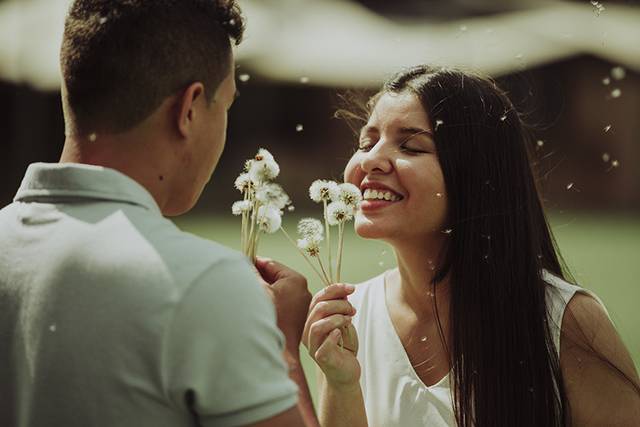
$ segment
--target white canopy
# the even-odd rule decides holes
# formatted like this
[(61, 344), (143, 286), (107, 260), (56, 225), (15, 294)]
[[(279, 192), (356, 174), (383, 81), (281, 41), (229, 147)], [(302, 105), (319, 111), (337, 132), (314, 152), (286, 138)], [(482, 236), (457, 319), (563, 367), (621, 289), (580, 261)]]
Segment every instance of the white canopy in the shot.
[[(446, 65), (473, 69), (492, 75), (499, 75), (581, 54), (592, 54), (640, 72), (640, 7), (604, 4), (606, 9), (599, 13), (592, 4), (553, 1), (536, 8), (504, 14), (442, 22), (419, 19), (404, 21), (390, 20), (348, 0), (245, 0), (240, 2), (249, 23), (245, 40), (238, 49), (236, 57), (244, 72), (279, 81), (297, 83), (305, 76), (314, 85), (361, 87), (377, 86), (385, 78), (402, 67), (423, 63)], [(65, 14), (70, 0), (11, 0), (0, 4), (0, 78), (17, 82), (25, 82), (41, 89), (58, 90), (60, 79), (58, 57)]]

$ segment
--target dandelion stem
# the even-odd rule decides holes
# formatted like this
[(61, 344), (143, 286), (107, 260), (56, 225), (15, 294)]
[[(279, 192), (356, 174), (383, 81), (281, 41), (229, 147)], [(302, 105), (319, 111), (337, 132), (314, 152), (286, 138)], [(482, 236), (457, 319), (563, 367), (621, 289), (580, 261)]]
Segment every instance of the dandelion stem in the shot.
[(325, 270), (321, 259), (319, 255), (317, 258), (316, 256), (319, 265), (323, 274), (324, 274), (325, 280), (325, 286), (329, 286), (332, 283), (330, 278), (327, 275), (326, 270)]
[(307, 256), (297, 245), (283, 227), (280, 228), (280, 229), (289, 241), (299, 252), (303, 257), (305, 260), (313, 270), (318, 276), (323, 283), (326, 283), (326, 280), (318, 270), (313, 264)]
[(336, 263), (336, 282), (339, 283), (341, 274), (341, 264), (343, 251), (344, 235), (345, 222), (341, 222), (339, 225), (339, 236), (338, 251)]
[(328, 222), (327, 207), (327, 201), (323, 199), (323, 207), (325, 227), (326, 240), (327, 244), (327, 248), (329, 267), (329, 275), (330, 279), (333, 279), (332, 263), (332, 259), (330, 235), (330, 227)]

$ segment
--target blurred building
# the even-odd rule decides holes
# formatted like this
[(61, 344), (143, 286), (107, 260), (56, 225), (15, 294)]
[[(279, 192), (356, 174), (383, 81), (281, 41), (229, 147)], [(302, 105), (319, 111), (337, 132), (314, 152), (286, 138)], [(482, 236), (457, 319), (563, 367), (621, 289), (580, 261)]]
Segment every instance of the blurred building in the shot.
[[(281, 181), (299, 208), (308, 207), (306, 190), (313, 178), (338, 178), (357, 142), (347, 125), (334, 118), (340, 94), (350, 88), (369, 93), (400, 68), (424, 62), (472, 69), (495, 76), (538, 131), (533, 147), (547, 205), (554, 209), (640, 210), (640, 42), (640, 7), (631, 1), (603, 2), (428, 0), (387, 1), (381, 0), (239, 0), (249, 20), (246, 40), (237, 52), (240, 96), (231, 113), (228, 144), (221, 163), (197, 207), (207, 212), (227, 212), (236, 195), (232, 184), (245, 159), (262, 146), (269, 148), (282, 165)], [(64, 139), (57, 58), (67, 0), (0, 0), (0, 142), (3, 148), (0, 160), (0, 205), (10, 202), (27, 165), (35, 161), (57, 161)]]

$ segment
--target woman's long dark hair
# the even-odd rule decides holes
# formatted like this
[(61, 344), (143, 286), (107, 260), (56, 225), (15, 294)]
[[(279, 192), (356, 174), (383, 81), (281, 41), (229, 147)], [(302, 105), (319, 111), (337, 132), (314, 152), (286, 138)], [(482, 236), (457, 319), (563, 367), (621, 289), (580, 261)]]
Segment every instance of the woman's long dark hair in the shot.
[(547, 315), (544, 283), (541, 276), (543, 270), (564, 278), (552, 235), (547, 222), (531, 168), (525, 128), (519, 115), (508, 98), (491, 80), (459, 71), (419, 66), (400, 73), (386, 83), (380, 93), (410, 91), (419, 98), (432, 123), (439, 161), (444, 176), (448, 203), (448, 227), (452, 231), (443, 250), (433, 283), (434, 287), (446, 277), (450, 282), (450, 320), (452, 340), (449, 347), (454, 411), (458, 426), (545, 427), (566, 425), (568, 413), (558, 354)]

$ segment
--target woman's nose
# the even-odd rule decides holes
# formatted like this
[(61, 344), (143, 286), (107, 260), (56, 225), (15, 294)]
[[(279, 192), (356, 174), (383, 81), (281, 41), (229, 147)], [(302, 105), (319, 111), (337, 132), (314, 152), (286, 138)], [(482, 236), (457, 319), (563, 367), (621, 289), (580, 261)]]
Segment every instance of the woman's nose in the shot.
[(389, 155), (390, 154), (388, 149), (382, 141), (379, 141), (371, 150), (365, 153), (361, 159), (360, 166), (362, 170), (366, 173), (378, 172), (381, 173), (389, 173), (392, 169), (392, 164)]

